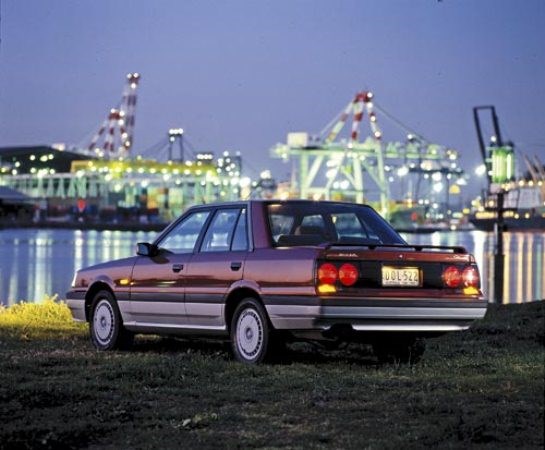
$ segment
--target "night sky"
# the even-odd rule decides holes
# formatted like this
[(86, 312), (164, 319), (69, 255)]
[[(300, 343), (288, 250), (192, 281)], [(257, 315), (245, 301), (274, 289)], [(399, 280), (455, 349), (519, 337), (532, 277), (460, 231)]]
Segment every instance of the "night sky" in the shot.
[[(136, 117), (135, 153), (143, 152), (165, 137), (170, 127), (183, 127), (193, 148), (204, 151), (240, 150), (249, 176), (269, 167), (280, 181), (289, 177), (290, 166), (269, 158), (269, 147), (285, 140), (288, 131), (319, 132), (361, 89), (374, 91), (376, 103), (429, 140), (460, 150), (462, 167), (472, 174), (480, 159), (472, 117), (472, 106), (495, 104), (505, 138), (513, 140), (519, 151), (545, 159), (545, 0), (521, 0), (293, 1), (211, 1), (1, 0), (0, 91), (0, 146), (56, 143), (87, 144), (109, 110), (120, 100), (126, 73), (135, 71), (142, 74)], [(382, 115), (378, 118), (386, 141), (404, 140), (404, 132)]]

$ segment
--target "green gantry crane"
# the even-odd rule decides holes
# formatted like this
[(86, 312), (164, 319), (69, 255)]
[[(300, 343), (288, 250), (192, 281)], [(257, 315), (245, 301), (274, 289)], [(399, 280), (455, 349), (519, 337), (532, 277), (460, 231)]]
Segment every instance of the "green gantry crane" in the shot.
[[(463, 180), (463, 171), (457, 165), (458, 152), (440, 145), (429, 143), (414, 132), (409, 133), (407, 142), (393, 142), (383, 143), (382, 132), (378, 125), (375, 109), (394, 120), (388, 113), (374, 105), (372, 92), (363, 91), (356, 94), (353, 100), (315, 137), (305, 132), (289, 133), (286, 144), (277, 144), (271, 150), (271, 156), (295, 162), (290, 195), (293, 197), (323, 199), (340, 198), (362, 203), (369, 201), (365, 194), (371, 190), (366, 185), (372, 183), (378, 192), (379, 210), (384, 216), (388, 216), (391, 197), (389, 184), (397, 177), (403, 177), (410, 173), (432, 180), (435, 173), (445, 176), (449, 179), (454, 176), (459, 180)], [(360, 124), (366, 115), (371, 133), (361, 143), (360, 139)], [(338, 139), (350, 116), (352, 116), (352, 125), (348, 139)], [(409, 129), (396, 120), (397, 124)]]

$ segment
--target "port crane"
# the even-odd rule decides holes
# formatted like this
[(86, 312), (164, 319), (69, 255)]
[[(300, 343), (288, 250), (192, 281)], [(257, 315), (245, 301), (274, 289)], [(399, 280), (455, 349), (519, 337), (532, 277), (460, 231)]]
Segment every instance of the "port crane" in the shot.
[[(357, 93), (347, 106), (316, 137), (305, 132), (288, 133), (287, 142), (278, 144), (271, 149), (272, 156), (295, 163), (296, 170), (292, 176), (292, 189), (290, 196), (305, 198), (324, 199), (341, 198), (361, 203), (369, 201), (368, 194), (373, 190), (378, 191), (378, 207), (382, 215), (388, 216), (391, 209), (390, 183), (411, 174), (416, 175), (417, 180), (414, 184), (417, 192), (407, 192), (406, 196), (410, 206), (418, 203), (420, 179), (424, 178), (434, 187), (436, 195), (443, 190), (443, 180), (448, 181), (447, 197), (452, 183), (457, 186), (465, 183), (463, 170), (457, 164), (458, 154), (455, 150), (439, 145), (430, 143), (413, 131), (408, 135), (406, 142), (384, 142), (382, 132), (378, 124), (376, 110), (389, 117), (393, 117), (375, 105), (373, 92), (363, 91)], [(370, 132), (362, 141), (360, 128), (364, 118), (368, 124)], [(352, 121), (348, 138), (342, 138), (341, 134), (351, 116)]]
[(140, 74), (135, 72), (127, 74), (126, 81), (121, 101), (115, 107), (110, 109), (106, 118), (94, 135), (87, 147), (88, 152), (102, 158), (110, 159), (112, 158), (127, 157), (133, 144), (133, 140), (135, 120), (135, 112), (137, 100), (137, 89), (141, 78)]
[[(478, 229), (489, 230), (495, 229), (497, 240), (496, 249), (498, 258), (503, 254), (502, 233), (505, 229), (545, 229), (545, 169), (536, 155), (532, 160), (526, 155), (519, 151), (519, 155), (527, 166), (528, 172), (527, 176), (517, 176), (515, 158), (514, 143), (502, 140), (497, 114), (494, 106), (475, 106), (473, 110), (474, 120), (480, 149), (483, 160), (483, 167), (486, 172), (488, 182), (487, 189), (483, 194), (483, 202), (474, 202), (475, 210), (469, 219)], [(489, 113), (492, 125), (493, 133), (488, 144), (484, 141), (483, 134), (482, 116), (485, 113)], [(497, 261), (498, 267), (503, 262)]]
[[(513, 144), (504, 142), (502, 137), (497, 114), (494, 106), (475, 106), (473, 110), (474, 121), (477, 134), (479, 147), (484, 166), (485, 166), (489, 189), (494, 188), (494, 184), (503, 183), (515, 179), (515, 160)], [(489, 146), (487, 146), (483, 137), (483, 127), (481, 121), (481, 115), (483, 111), (489, 111), (494, 133), (491, 137)]]

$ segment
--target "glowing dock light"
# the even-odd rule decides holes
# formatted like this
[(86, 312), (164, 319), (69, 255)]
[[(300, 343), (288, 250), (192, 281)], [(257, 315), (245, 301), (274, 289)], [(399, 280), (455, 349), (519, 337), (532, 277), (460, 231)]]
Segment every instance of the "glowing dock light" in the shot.
[(442, 182), (438, 182), (433, 184), (433, 190), (437, 193), (441, 193), (444, 187), (444, 186)]
[(169, 129), (169, 136), (173, 136), (171, 137), (177, 136), (181, 136), (184, 134), (184, 130), (181, 128), (173, 128)]
[(409, 172), (409, 168), (406, 166), (402, 166), (397, 170), (397, 174), (399, 177), (403, 177), (406, 176)]
[(485, 165), (484, 164), (480, 164), (474, 171), (477, 176), (483, 176), (485, 175), (487, 170)]

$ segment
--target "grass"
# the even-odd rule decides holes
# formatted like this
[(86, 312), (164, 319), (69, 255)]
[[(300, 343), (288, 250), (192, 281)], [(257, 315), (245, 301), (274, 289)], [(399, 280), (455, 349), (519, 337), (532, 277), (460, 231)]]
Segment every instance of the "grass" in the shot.
[(429, 447), (454, 448), (543, 448), (545, 325), (544, 302), (523, 305), (491, 306), (485, 319), (466, 332), (450, 334), (427, 342), (426, 354), (418, 365), (378, 365), (366, 346), (352, 345), (342, 351), (322, 351), (306, 344), (293, 344), (283, 363), (251, 367), (232, 362), (223, 343), (139, 337), (132, 352), (99, 353), (91, 348), (85, 326), (72, 323), (66, 305), (50, 300), (40, 305), (24, 304), (0, 310), (0, 448), (243, 448), (256, 447), (279, 448), (412, 448)]

